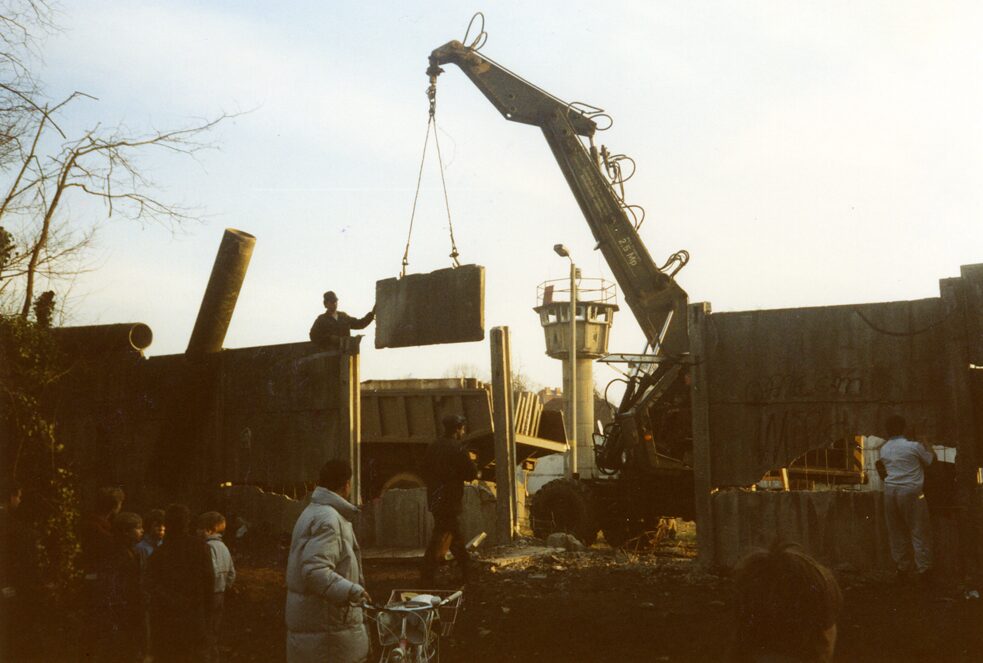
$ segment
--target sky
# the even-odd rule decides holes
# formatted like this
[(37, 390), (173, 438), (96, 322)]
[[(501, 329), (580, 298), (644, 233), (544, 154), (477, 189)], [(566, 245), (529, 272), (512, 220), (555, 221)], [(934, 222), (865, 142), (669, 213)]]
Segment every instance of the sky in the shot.
[[(184, 126), (221, 113), (237, 113), (211, 135), (216, 147), (191, 160), (147, 152), (140, 163), (171, 201), (198, 207), (203, 220), (175, 230), (111, 219), (101, 221), (93, 264), (72, 286), (68, 325), (144, 321), (155, 331), (149, 355), (184, 352), (224, 227), (236, 227), (258, 238), (225, 345), (230, 348), (304, 341), (327, 288), (337, 291), (341, 309), (360, 317), (372, 307), (376, 281), (399, 275), (427, 120), (426, 70), (429, 51), (463, 35), (473, 11), (483, 10), (488, 40), (481, 52), (564, 100), (586, 102), (608, 111), (615, 124), (597, 140), (638, 163), (626, 199), (647, 209), (640, 235), (657, 263), (684, 247), (693, 257), (677, 278), (693, 302), (709, 301), (714, 311), (814, 306), (935, 297), (939, 279), (958, 275), (959, 265), (983, 262), (983, 48), (983, 5), (975, 2), (838, 1), (642, 2), (487, 2), (470, 8), (459, 2), (65, 1), (56, 19), (63, 29), (45, 40), (43, 76), (52, 99), (79, 89), (99, 99), (74, 104), (63, 125), (70, 129), (121, 124), (136, 131)], [(438, 82), (438, 121), (453, 225), (462, 262), (486, 267), (485, 328), (506, 324), (512, 332), (513, 366), (543, 387), (561, 384), (561, 365), (548, 357), (535, 312), (537, 284), (566, 277), (569, 264), (551, 249), (563, 242), (586, 277), (613, 278), (539, 130), (504, 120), (461, 72), (451, 65)], [(489, 366), (488, 342), (376, 351), (371, 326), (362, 347), (362, 379), (443, 377), (460, 365)], [(411, 273), (449, 267), (449, 239), (436, 161), (426, 163), (410, 254)], [(626, 306), (614, 318), (611, 352), (639, 352), (645, 339)], [(599, 365), (595, 379), (601, 389), (615, 374)], [(106, 216), (76, 199), (72, 213)]]

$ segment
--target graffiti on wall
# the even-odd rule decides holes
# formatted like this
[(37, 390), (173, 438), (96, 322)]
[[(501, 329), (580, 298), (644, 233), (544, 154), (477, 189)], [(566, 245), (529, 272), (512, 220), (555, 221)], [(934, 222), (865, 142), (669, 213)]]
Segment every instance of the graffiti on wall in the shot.
[(859, 369), (838, 369), (818, 373), (802, 372), (795, 372), (780, 374), (774, 374), (750, 380), (745, 387), (745, 399), (748, 404), (764, 404), (778, 401), (803, 400), (808, 401), (857, 398), (864, 395), (866, 383)]

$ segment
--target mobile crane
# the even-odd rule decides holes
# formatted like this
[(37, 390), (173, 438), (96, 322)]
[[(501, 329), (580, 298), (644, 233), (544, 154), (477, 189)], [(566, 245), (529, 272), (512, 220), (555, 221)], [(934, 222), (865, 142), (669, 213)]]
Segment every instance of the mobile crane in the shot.
[(646, 355), (635, 364), (614, 421), (594, 440), (595, 457), (603, 477), (558, 479), (544, 486), (533, 496), (531, 516), (535, 535), (544, 536), (552, 531), (566, 531), (591, 544), (600, 528), (611, 545), (619, 545), (630, 537), (655, 528), (660, 516), (692, 517), (694, 506), (691, 422), (689, 414), (687, 308), (688, 296), (673, 277), (688, 261), (688, 252), (679, 251), (658, 267), (637, 233), (641, 220), (637, 207), (624, 201), (624, 182), (634, 173), (623, 174), (624, 155), (613, 155), (593, 140), (604, 111), (586, 105), (562, 101), (481, 54), (481, 37), (469, 45), (453, 40), (431, 52), (429, 60), (430, 95), (432, 103), (443, 64), (456, 64), (506, 119), (540, 128), (633, 314), (647, 338)]

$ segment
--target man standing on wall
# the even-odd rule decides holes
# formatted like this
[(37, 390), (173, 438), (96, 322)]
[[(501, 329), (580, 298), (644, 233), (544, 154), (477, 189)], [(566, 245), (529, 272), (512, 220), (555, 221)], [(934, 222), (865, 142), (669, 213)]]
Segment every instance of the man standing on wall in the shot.
[(929, 444), (908, 440), (904, 435), (906, 423), (903, 417), (893, 414), (886, 421), (887, 442), (881, 447), (881, 460), (886, 471), (884, 482), (885, 516), (892, 556), (896, 565), (899, 580), (905, 580), (915, 568), (920, 583), (926, 583), (932, 563), (932, 539), (928, 508), (923, 492), (925, 472), (924, 468), (934, 462), (935, 456)]
[(434, 529), (423, 561), (422, 581), (427, 584), (433, 584), (436, 569), (448, 547), (460, 567), (464, 582), (468, 581), (469, 559), (458, 521), (462, 508), (464, 482), (471, 481), (477, 477), (477, 469), (471, 455), (462, 443), (466, 430), (466, 418), (458, 415), (448, 415), (442, 419), (444, 435), (427, 448), (422, 468), (428, 491), (428, 506), (434, 518)]
[(317, 317), (309, 333), (310, 340), (324, 350), (337, 350), (341, 348), (344, 339), (350, 338), (352, 329), (360, 330), (365, 328), (373, 321), (375, 313), (374, 309), (363, 317), (357, 319), (350, 316), (346, 313), (338, 310), (338, 296), (332, 291), (326, 291), (323, 296), (323, 301), (325, 312)]

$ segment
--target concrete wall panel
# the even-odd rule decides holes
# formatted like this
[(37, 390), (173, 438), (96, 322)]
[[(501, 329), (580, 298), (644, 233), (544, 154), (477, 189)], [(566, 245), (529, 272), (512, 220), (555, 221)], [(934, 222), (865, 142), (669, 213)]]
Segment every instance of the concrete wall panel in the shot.
[(709, 387), (712, 480), (715, 486), (750, 485), (770, 470), (785, 466), (807, 451), (846, 438), (878, 432), (888, 413), (899, 411), (907, 416), (914, 437), (944, 443), (951, 433), (948, 419), (942, 414), (946, 403), (945, 368), (937, 356), (943, 344), (943, 316), (939, 298), (909, 302), (711, 314), (707, 324), (707, 376)]
[(457, 268), (437, 270), (426, 274), (411, 274), (399, 279), (378, 280), (376, 288), (376, 321), (375, 348), (399, 347), (484, 340), (484, 268), (477, 265), (465, 265)]

